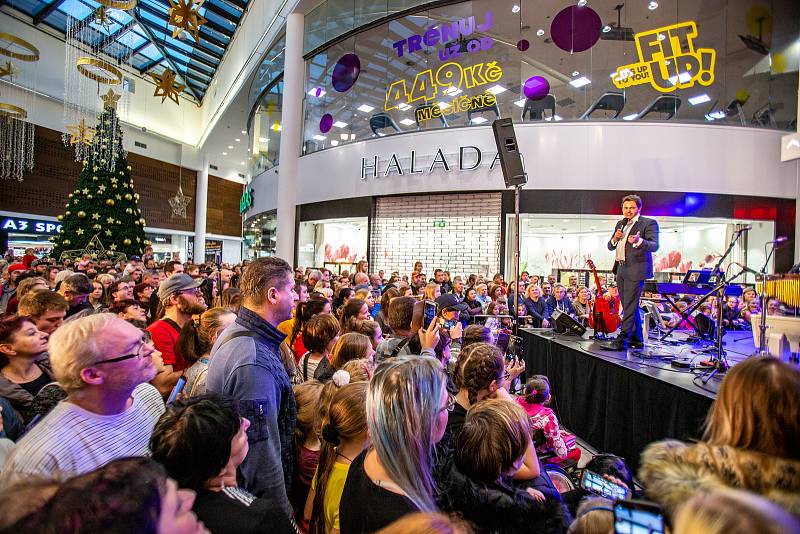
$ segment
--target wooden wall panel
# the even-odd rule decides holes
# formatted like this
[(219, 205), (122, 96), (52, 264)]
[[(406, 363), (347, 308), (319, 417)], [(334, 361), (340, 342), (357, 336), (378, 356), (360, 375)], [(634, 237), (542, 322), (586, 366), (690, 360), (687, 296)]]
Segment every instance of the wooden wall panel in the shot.
[[(36, 126), (35, 163), (33, 171), (25, 174), (22, 182), (11, 180), (0, 180), (0, 210), (37, 215), (56, 216), (62, 213), (69, 193), (73, 191), (82, 167), (80, 162), (75, 162), (73, 148), (64, 146), (60, 132)], [(148, 227), (188, 231), (194, 231), (196, 171), (184, 168), (181, 172), (178, 166), (129, 152), (128, 159), (136, 191), (140, 194), (139, 204)], [(241, 218), (239, 214), (239, 202), (243, 189), (241, 184), (209, 176), (209, 198), (207, 216), (207, 231), (212, 233), (241, 236)], [(172, 217), (168, 199), (178, 191), (179, 171), (184, 193), (193, 199), (187, 207), (186, 219)]]
[(206, 231), (211, 233), (234, 236), (241, 236), (242, 224), (239, 209), (239, 203), (244, 190), (243, 184), (234, 182), (209, 175), (207, 218)]

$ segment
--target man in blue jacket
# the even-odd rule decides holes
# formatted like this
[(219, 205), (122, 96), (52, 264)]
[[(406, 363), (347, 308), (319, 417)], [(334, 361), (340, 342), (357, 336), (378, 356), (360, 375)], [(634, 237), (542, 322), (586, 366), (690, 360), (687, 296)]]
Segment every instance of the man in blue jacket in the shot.
[(574, 307), (571, 301), (566, 296), (566, 287), (560, 284), (556, 284), (553, 290), (553, 295), (548, 298), (546, 302), (546, 314), (545, 318), (549, 321), (555, 311), (557, 310), (574, 318), (576, 315)]
[(292, 439), (296, 421), (296, 406), (289, 378), (281, 359), (279, 346), (286, 336), (277, 329), (278, 324), (289, 319), (298, 300), (291, 266), (279, 257), (258, 258), (247, 265), (240, 281), (243, 302), (235, 323), (226, 329), (212, 348), (206, 391), (231, 397), (238, 403), (240, 414), (251, 422), (248, 432), (249, 451), (237, 474), (240, 485), (256, 495), (270, 501), (274, 508), (282, 509), (291, 516), (291, 508), (288, 498), (293, 466)]

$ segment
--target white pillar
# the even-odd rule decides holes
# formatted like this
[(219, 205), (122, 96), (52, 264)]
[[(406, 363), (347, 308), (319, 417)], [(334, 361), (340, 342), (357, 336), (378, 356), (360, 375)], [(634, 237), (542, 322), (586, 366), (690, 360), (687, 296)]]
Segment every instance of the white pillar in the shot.
[(300, 13), (293, 13), (288, 16), (286, 26), (286, 38), (281, 121), (281, 138), (279, 154), (277, 209), (277, 235), (276, 254), (291, 264), (294, 264), (296, 192), (296, 179), (303, 138), (303, 106), (305, 63), (302, 56), (303, 44), (304, 15)]
[(204, 263), (205, 259), (205, 245), (206, 233), (208, 180), (209, 164), (208, 159), (204, 156), (202, 168), (197, 174), (195, 197), (194, 258), (193, 263), (198, 264)]

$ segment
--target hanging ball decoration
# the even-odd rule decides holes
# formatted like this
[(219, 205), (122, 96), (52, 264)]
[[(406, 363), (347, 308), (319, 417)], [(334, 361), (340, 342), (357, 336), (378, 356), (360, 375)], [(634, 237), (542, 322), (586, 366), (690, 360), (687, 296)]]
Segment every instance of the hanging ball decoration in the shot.
[(63, 221), (64, 217), (63, 215), (58, 215), (56, 220)]
[(64, 241), (63, 239), (63, 244), (66, 245), (72, 244), (71, 243), (71, 241), (67, 239), (65, 239)]
[(114, 199), (109, 198), (109, 199), (106, 200), (106, 204), (109, 206), (113, 206), (115, 203)]
[(133, 212), (131, 208), (126, 208), (126, 213), (128, 214), (132, 214)]
[(522, 39), (517, 42), (516, 46), (518, 50), (523, 52), (528, 50), (530, 46), (530, 45), (529, 41), (525, 39)]
[(91, 194), (87, 194), (86, 197), (88, 199), (93, 199), (93, 196)]
[(325, 133), (329, 132), (333, 124), (333, 116), (329, 113), (325, 113), (322, 117), (319, 124), (319, 128), (321, 133)]
[(131, 240), (127, 238), (126, 237), (123, 241), (124, 246), (125, 245), (129, 245), (131, 244)]
[(117, 189), (117, 185), (116, 184), (112, 184), (112, 188), (115, 189)]
[(121, 176), (124, 176), (124, 171), (120, 170), (119, 173)]
[(93, 225), (93, 229), (97, 231), (101, 230), (102, 229), (101, 225), (98, 224), (94, 224), (96, 225)]
[(124, 195), (124, 197), (125, 199), (130, 201), (134, 197), (129, 193), (128, 193)]
[(98, 178), (95, 176), (92, 177), (93, 181), (97, 181)]
[(129, 166), (131, 165), (127, 166), (127, 170), (131, 170), (131, 166)]
[(134, 224), (138, 226), (139, 224), (140, 226), (140, 222), (139, 220), (135, 220), (134, 223)]
[(150, 246), (148, 245), (152, 245), (152, 242), (149, 240), (144, 240), (143, 244)]
[(140, 199), (140, 195), (137, 193), (136, 194), (135, 192), (134, 197), (137, 201)]
[(564, 51), (571, 53), (582, 52), (589, 49), (600, 39), (601, 31), (603, 24), (600, 17), (591, 7), (585, 6), (571, 5), (563, 9), (553, 18), (550, 29), (550, 34), (554, 44)]
[(79, 211), (77, 214), (78, 217), (80, 218), (84, 218), (86, 217), (86, 213), (83, 211)]
[(65, 216), (67, 216), (71, 215), (71, 212), (70, 211), (66, 211), (65, 214)]
[(331, 77), (332, 85), (337, 92), (345, 92), (352, 88), (356, 82), (360, 74), (360, 60), (356, 54), (349, 53), (342, 56), (335, 65)]
[(119, 225), (121, 224), (121, 220), (117, 219), (115, 222), (115, 224)]
[(145, 219), (144, 218), (140, 218), (139, 220), (142, 225), (145, 225), (146, 223)]
[(539, 100), (545, 97), (549, 93), (550, 87), (548, 80), (541, 76), (532, 76), (525, 81), (523, 88), (524, 95), (531, 100)]

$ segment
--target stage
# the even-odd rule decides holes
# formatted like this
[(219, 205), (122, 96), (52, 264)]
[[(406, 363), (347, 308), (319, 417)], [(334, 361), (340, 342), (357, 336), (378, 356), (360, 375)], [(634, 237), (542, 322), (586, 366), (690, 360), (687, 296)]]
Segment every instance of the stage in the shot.
[[(617, 351), (602, 351), (598, 341), (554, 333), (550, 330), (520, 328), (524, 342), (526, 361), (526, 375), (544, 374), (551, 380), (552, 406), (563, 425), (600, 452), (614, 453), (624, 458), (631, 469), (638, 469), (640, 453), (648, 443), (667, 438), (687, 440), (700, 438), (702, 424), (719, 388), (723, 375), (718, 373), (705, 384), (701, 380), (704, 370), (677, 369), (661, 356), (689, 361), (695, 364), (708, 359), (710, 355), (689, 344), (670, 345), (656, 340), (644, 349), (645, 358), (638, 356), (641, 350)], [(733, 366), (755, 352), (751, 332), (733, 331), (723, 335), (729, 364)], [(680, 341), (686, 338), (686, 334), (676, 332), (669, 338)]]

